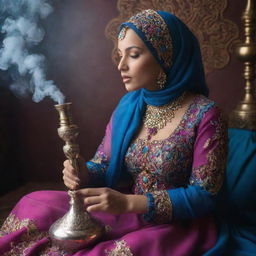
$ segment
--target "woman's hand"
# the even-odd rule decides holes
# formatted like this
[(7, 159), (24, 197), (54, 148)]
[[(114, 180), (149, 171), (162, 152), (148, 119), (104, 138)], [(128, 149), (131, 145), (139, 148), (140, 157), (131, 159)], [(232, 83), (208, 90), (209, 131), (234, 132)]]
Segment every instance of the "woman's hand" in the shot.
[(78, 160), (79, 169), (79, 173), (77, 175), (76, 171), (72, 165), (70, 160), (65, 160), (63, 164), (64, 166), (63, 173), (63, 177), (64, 183), (68, 188), (73, 190), (81, 188), (84, 185), (88, 182), (88, 173), (87, 169), (85, 165), (85, 161), (83, 157), (79, 156), (77, 160)]
[(113, 214), (122, 214), (130, 212), (137, 213), (145, 213), (147, 210), (147, 201), (146, 196), (142, 195), (130, 195), (124, 194), (112, 189), (108, 188), (85, 188), (87, 189), (82, 189), (77, 192), (87, 206), (87, 211), (90, 212), (98, 211), (105, 212)]

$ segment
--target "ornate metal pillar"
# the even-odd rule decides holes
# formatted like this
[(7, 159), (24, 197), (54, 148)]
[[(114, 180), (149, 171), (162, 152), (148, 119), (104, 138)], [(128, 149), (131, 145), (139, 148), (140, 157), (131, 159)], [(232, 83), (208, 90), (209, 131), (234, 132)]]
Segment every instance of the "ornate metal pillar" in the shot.
[(255, 71), (256, 65), (256, 19), (255, 0), (247, 0), (247, 5), (245, 10), (242, 15), (242, 21), (244, 25), (244, 30), (245, 38), (244, 42), (238, 45), (236, 49), (236, 55), (240, 61), (244, 62), (244, 71), (243, 76), (245, 80), (245, 93), (242, 100), (230, 115), (229, 120), (229, 127), (234, 128), (247, 129), (252, 130), (256, 130), (256, 107), (255, 88), (254, 81), (256, 77)]

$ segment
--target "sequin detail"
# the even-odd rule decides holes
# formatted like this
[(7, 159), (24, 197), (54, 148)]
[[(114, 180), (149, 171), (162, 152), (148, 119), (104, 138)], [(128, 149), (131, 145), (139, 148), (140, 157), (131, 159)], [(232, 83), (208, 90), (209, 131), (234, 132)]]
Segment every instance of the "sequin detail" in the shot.
[(133, 252), (132, 254), (130, 247), (129, 249), (129, 246), (127, 246), (127, 242), (124, 240), (118, 240), (116, 241), (115, 242), (115, 248), (109, 251), (110, 250), (106, 250), (105, 252), (107, 256), (133, 256)]
[(128, 28), (129, 27), (124, 26), (120, 31), (118, 35), (118, 40), (123, 40), (125, 38), (126, 32)]
[(168, 193), (166, 190), (162, 190), (160, 191), (156, 191), (152, 192), (152, 195), (154, 199), (155, 211), (155, 215), (153, 218), (154, 222), (158, 224), (169, 223), (171, 222), (172, 218), (172, 204)]
[(169, 32), (168, 27), (163, 18), (154, 10), (148, 9), (149, 10), (144, 10), (133, 16), (128, 20), (128, 23), (132, 23), (137, 29), (143, 32), (147, 40), (153, 47), (156, 50), (158, 57), (163, 64), (164, 68), (167, 69), (171, 67), (172, 63), (172, 55), (173, 49), (171, 36)]

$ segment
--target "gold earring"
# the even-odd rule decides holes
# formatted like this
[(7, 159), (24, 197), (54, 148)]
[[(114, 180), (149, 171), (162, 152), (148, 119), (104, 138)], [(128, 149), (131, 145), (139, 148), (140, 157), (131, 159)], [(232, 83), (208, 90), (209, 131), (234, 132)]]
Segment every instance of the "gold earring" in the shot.
[(162, 89), (166, 86), (165, 85), (167, 78), (167, 74), (166, 76), (165, 72), (161, 71), (160, 72), (157, 78), (157, 82), (156, 83), (159, 88)]

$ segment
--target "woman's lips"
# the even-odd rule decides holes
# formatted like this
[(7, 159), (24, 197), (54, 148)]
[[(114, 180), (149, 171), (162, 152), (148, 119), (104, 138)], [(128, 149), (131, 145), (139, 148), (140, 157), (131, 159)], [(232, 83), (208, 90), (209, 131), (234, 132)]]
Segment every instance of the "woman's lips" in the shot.
[(131, 79), (131, 77), (125, 76), (123, 76), (122, 79), (123, 79), (123, 83), (128, 83)]

